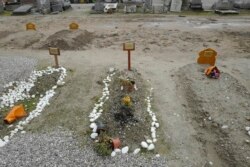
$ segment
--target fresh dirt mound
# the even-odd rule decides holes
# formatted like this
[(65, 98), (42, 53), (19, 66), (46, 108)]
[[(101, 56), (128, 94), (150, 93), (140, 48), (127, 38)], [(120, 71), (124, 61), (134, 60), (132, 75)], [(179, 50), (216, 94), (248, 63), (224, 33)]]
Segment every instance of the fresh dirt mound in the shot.
[(44, 35), (41, 33), (37, 31), (19, 31), (21, 32), (11, 33), (6, 33), (5, 38), (2, 38), (0, 42), (0, 47), (12, 48), (23, 49), (30, 47), (34, 44), (40, 41), (40, 40)]
[(203, 144), (204, 154), (218, 166), (238, 166), (245, 167), (250, 166), (250, 162), (247, 157), (250, 157), (250, 152), (249, 145), (244, 141), (250, 137), (246, 135), (245, 127), (249, 125), (247, 119), (250, 115), (250, 104), (249, 106), (250, 95), (246, 88), (240, 84), (238, 80), (227, 73), (222, 73), (220, 79), (212, 79), (208, 78), (203, 74), (205, 67), (197, 64), (190, 64), (180, 69), (178, 73), (178, 87), (181, 93), (183, 93), (187, 103), (187, 112), (197, 132), (196, 139)]
[(86, 49), (87, 46), (92, 43), (92, 41), (95, 37), (95, 35), (94, 34), (89, 32), (86, 30), (61, 30), (50, 36), (43, 42), (39, 48), (42, 49), (46, 49), (49, 47), (57, 47), (63, 50), (82, 50)]
[[(134, 71), (128, 72), (122, 71), (116, 73), (112, 80), (110, 84), (110, 95), (108, 103), (105, 103), (102, 115), (96, 122), (101, 122), (105, 124), (107, 128), (106, 132), (109, 137), (114, 138), (119, 137), (122, 143), (122, 147), (129, 146), (129, 150), (133, 150), (139, 147), (141, 142), (146, 138), (150, 138), (151, 119), (147, 111), (147, 105), (145, 99), (149, 94), (146, 83), (141, 77), (141, 76), (138, 72)], [(124, 82), (129, 81), (126, 79), (135, 83), (138, 90), (132, 90), (131, 92), (127, 90), (126, 86), (122, 86)], [(126, 106), (122, 103), (122, 99), (126, 96), (131, 97), (131, 105)]]

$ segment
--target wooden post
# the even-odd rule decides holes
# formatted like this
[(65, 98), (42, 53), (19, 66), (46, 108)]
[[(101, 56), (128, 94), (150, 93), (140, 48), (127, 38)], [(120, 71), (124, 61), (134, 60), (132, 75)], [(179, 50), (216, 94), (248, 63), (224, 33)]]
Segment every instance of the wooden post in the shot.
[(49, 50), (50, 55), (54, 55), (55, 63), (55, 67), (58, 68), (59, 68), (58, 56), (60, 56), (60, 49), (58, 48), (54, 48), (50, 47)]
[(128, 50), (128, 70), (131, 71), (131, 63), (130, 50)]
[(59, 68), (58, 57), (58, 55), (54, 55), (55, 61), (55, 67), (58, 68)]
[(124, 51), (128, 51), (128, 70), (131, 71), (131, 51), (134, 50), (135, 50), (135, 43), (130, 43), (132, 42), (128, 43), (124, 43), (123, 45), (123, 49)]

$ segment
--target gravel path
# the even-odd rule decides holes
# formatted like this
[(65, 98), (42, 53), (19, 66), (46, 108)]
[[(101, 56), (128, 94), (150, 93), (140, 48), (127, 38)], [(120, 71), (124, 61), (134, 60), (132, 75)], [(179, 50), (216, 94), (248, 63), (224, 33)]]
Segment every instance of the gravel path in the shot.
[(12, 81), (19, 81), (24, 79), (25, 78), (29, 77), (29, 76), (32, 70), (33, 71), (36, 64), (36, 61), (37, 60), (24, 57), (16, 56), (0, 56), (0, 94), (3, 90), (3, 86), (8, 83)]
[(95, 166), (102, 167), (106, 166), (111, 167), (117, 167), (140, 166), (147, 167), (151, 166), (160, 167), (167, 166), (165, 159), (161, 157), (157, 158), (148, 159), (139, 155), (135, 156), (132, 154), (122, 155), (118, 155), (115, 157), (109, 157), (105, 158), (97, 156), (93, 150), (88, 145), (81, 149), (79, 142), (71, 136), (73, 136), (71, 132), (61, 130), (57, 130), (51, 133), (35, 134), (25, 133), (27, 134), (20, 134), (13, 138), (7, 145), (0, 149), (0, 166), (26, 166), (24, 167), (33, 166), (87, 166)]

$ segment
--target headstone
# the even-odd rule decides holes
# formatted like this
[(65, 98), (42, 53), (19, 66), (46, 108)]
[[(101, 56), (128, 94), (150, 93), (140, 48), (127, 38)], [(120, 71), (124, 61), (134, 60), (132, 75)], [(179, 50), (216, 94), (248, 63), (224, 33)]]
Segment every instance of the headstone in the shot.
[(202, 6), (204, 10), (211, 10), (213, 6), (217, 1), (218, 3), (218, 0), (202, 0)]
[(103, 12), (104, 10), (104, 2), (100, 0), (98, 0), (95, 2), (94, 9), (96, 12)]
[(233, 5), (234, 3), (234, 7), (242, 9), (250, 9), (250, 0), (234, 0)]
[(164, 5), (153, 5), (153, 13), (157, 14), (164, 13), (165, 13)]
[(128, 5), (130, 4), (124, 6), (124, 13), (136, 13), (136, 5)]
[(170, 11), (175, 12), (180, 12), (181, 10), (182, 4), (182, 0), (172, 0), (171, 4)]
[(50, 8), (51, 8), (50, 4), (50, 0), (36, 0), (37, 4), (37, 7), (40, 12), (44, 14), (46, 14), (50, 12)]
[(55, 5), (51, 5), (52, 12), (62, 12), (63, 10), (63, 6), (60, 4), (53, 4)]
[(13, 11), (13, 14), (16, 15), (24, 15), (29, 13), (33, 7), (33, 5), (23, 5), (19, 7)]
[(6, 4), (5, 6), (5, 10), (8, 11), (13, 11), (22, 5), (19, 4), (21, 3), (12, 3), (10, 4)]
[(229, 10), (233, 9), (233, 2), (229, 0), (220, 0), (216, 3), (215, 4), (215, 9), (220, 10)]
[(0, 0), (0, 13), (3, 13), (4, 7), (3, 8), (3, 4)]
[(165, 0), (153, 0), (152, 3), (152, 12), (155, 13), (164, 13), (168, 11), (169, 5), (166, 3), (169, 3)]
[(53, 0), (52, 2), (51, 0), (51, 4), (50, 2), (52, 12), (62, 12), (63, 10), (63, 6), (61, 2), (62, 1), (57, 0)]
[(202, 4), (201, 0), (191, 0), (190, 3), (190, 8), (193, 9), (202, 9)]

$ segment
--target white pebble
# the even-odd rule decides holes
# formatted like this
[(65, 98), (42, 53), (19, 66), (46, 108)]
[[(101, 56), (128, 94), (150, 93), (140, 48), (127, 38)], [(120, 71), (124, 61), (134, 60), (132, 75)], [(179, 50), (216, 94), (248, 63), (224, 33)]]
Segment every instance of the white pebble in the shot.
[(5, 136), (3, 139), (4, 141), (8, 141), (9, 140), (9, 136)]
[(135, 155), (139, 153), (140, 152), (140, 148), (138, 148), (134, 150), (133, 154)]
[(149, 139), (145, 141), (147, 141), (147, 143), (151, 144), (152, 142), (153, 141)]
[(5, 142), (0, 139), (0, 147), (2, 147), (7, 143)]
[(245, 127), (246, 131), (250, 131), (250, 127)]
[(121, 152), (121, 149), (115, 149), (114, 151), (117, 153)]
[(123, 147), (121, 151), (123, 155), (124, 154), (128, 153), (129, 148), (130, 147), (126, 146), (124, 147)]
[(97, 129), (97, 127), (96, 127), (94, 128), (93, 128), (92, 132), (95, 133), (96, 133)]
[(96, 133), (92, 133), (91, 136), (92, 139), (94, 139), (99, 135)]
[(91, 123), (90, 126), (90, 128), (95, 129), (93, 128), (97, 127), (96, 123)]
[(213, 163), (212, 161), (211, 161), (209, 161), (209, 165), (211, 165), (212, 167)]
[(148, 148), (148, 144), (144, 141), (142, 143), (141, 141), (141, 146), (144, 148)]
[(153, 137), (151, 138), (156, 138), (156, 133), (154, 132), (152, 132), (151, 136)]
[(156, 157), (159, 158), (160, 156), (160, 154), (156, 154)]
[(111, 154), (111, 157), (113, 157), (117, 154), (116, 153), (114, 150)]
[(150, 151), (150, 150), (154, 150), (155, 147), (154, 144), (150, 144), (147, 149)]
[(228, 127), (227, 125), (224, 125), (220, 128), (225, 129), (229, 128)]
[(159, 128), (159, 123), (155, 123), (155, 127), (158, 128)]

